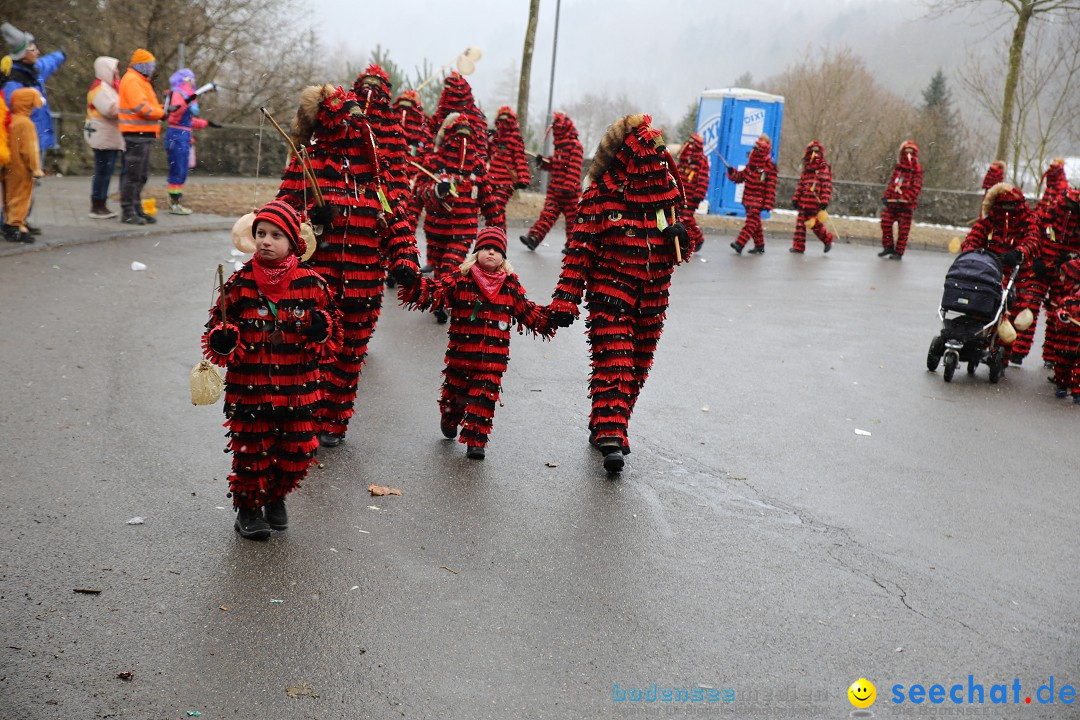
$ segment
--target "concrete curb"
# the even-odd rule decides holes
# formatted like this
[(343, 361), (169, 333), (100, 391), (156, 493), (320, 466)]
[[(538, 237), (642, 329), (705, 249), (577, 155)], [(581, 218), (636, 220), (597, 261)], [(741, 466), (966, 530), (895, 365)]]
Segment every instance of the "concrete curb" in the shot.
[(111, 231), (86, 233), (82, 227), (44, 228), (49, 237), (31, 244), (4, 242), (0, 248), (0, 257), (4, 257), (71, 246), (88, 244), (120, 239), (159, 237), (173, 234), (224, 231), (231, 230), (236, 220), (222, 218), (203, 221), (196, 224), (181, 227), (174, 224), (147, 226), (138, 226), (139, 229), (123, 229)]

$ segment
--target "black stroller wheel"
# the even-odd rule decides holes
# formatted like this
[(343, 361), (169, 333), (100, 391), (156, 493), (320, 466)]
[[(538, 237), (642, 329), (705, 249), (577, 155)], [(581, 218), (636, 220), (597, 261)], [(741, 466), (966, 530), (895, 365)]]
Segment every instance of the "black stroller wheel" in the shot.
[(943, 377), (946, 382), (951, 382), (959, 361), (958, 355), (953, 352), (951, 352), (945, 356), (944, 361)]
[(939, 365), (944, 352), (944, 348), (945, 342), (943, 337), (939, 335), (934, 338), (930, 345), (927, 356), (927, 369), (931, 372), (935, 372)]
[(979, 365), (979, 360), (973, 360), (968, 362), (967, 367), (967, 375), (974, 375), (976, 372)]
[(989, 371), (989, 379), (991, 384), (996, 384), (1000, 379), (1004, 370), (1004, 352), (1001, 348), (997, 348), (992, 353), (988, 361)]

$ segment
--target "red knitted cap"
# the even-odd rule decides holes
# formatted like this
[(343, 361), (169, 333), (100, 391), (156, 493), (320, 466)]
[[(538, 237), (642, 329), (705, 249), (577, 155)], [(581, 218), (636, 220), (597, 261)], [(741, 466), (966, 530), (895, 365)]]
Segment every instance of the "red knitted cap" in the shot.
[(268, 203), (259, 210), (252, 225), (252, 236), (255, 237), (256, 227), (259, 221), (267, 221), (282, 229), (289, 238), (294, 254), (302, 258), (306, 252), (307, 246), (300, 234), (300, 219), (295, 209), (286, 202), (276, 199)]
[(489, 226), (480, 230), (477, 236), (474, 246), (474, 253), (486, 247), (491, 247), (499, 251), (505, 259), (507, 252), (506, 233), (500, 227)]

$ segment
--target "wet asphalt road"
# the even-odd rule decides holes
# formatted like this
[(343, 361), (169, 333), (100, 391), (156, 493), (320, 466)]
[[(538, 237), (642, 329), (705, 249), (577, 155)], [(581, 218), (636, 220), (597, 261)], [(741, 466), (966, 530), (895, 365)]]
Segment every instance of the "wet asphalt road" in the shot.
[[(868, 246), (840, 245), (830, 254), (788, 255), (786, 238), (773, 239), (764, 257), (733, 257), (726, 238), (710, 237), (701, 258), (678, 270), (667, 328), (630, 428), (633, 452), (620, 479), (610, 480), (586, 440), (588, 358), (580, 322), (549, 343), (516, 336), (487, 461), (466, 460), (463, 445), (440, 438), (436, 401), (445, 335), (430, 317), (401, 310), (388, 294), (347, 444), (321, 453), (324, 464), (290, 500), (291, 527), (264, 544), (241, 540), (231, 528), (221, 407), (192, 407), (187, 388), (218, 262), (230, 259), (227, 233), (111, 241), (0, 260), (3, 521), (0, 525), (0, 718), (206, 718), (588, 718), (634, 716), (847, 717), (846, 686), (861, 676), (878, 684), (877, 716), (894, 715), (890, 689), (894, 684), (1009, 683), (1019, 677), (1027, 694), (1054, 675), (1057, 687), (1080, 684), (1076, 441), (1080, 408), (1055, 398), (1036, 357), (992, 387), (984, 369), (946, 384), (923, 366), (949, 255), (912, 252), (900, 263), (879, 260)], [(558, 272), (560, 235), (532, 255), (513, 242), (511, 258), (533, 298), (545, 303)], [(659, 687), (732, 688), (730, 702), (618, 702), (619, 689)], [(990, 717), (1077, 717), (1075, 706), (1051, 705), (967, 707)], [(403, 497), (371, 498), (368, 483), (397, 486)]]

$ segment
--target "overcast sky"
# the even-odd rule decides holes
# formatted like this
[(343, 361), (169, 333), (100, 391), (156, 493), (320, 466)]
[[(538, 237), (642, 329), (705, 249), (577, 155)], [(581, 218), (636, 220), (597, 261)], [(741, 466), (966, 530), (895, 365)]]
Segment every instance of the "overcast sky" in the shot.
[[(762, 81), (823, 47), (848, 47), (865, 59), (871, 72), (903, 96), (916, 101), (939, 66), (954, 84), (953, 68), (964, 61), (968, 49), (993, 42), (987, 38), (1002, 25), (999, 2), (983, 2), (985, 13), (997, 12), (997, 21), (966, 11), (931, 20), (919, 0), (643, 0), (561, 0), (554, 103), (571, 102), (588, 92), (626, 92), (642, 109), (676, 121), (703, 89), (729, 87), (744, 71)], [(361, 62), (378, 43), (389, 50), (394, 61), (410, 71), (427, 57), (436, 65), (449, 63), (468, 46), (478, 46), (485, 54), (470, 79), (476, 96), (489, 114), (499, 104), (516, 102), (516, 78), (528, 16), (528, 0), (309, 0), (313, 7), (312, 21), (333, 56)], [(534, 113), (546, 109), (557, 0), (541, 0), (532, 76), (531, 108)]]

